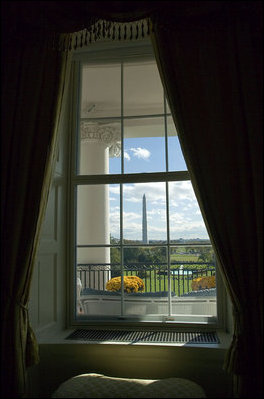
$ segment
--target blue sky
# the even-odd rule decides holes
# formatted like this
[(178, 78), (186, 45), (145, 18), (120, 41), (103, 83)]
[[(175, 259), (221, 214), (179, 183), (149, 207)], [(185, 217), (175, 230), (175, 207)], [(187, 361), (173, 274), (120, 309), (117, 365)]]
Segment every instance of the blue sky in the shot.
[[(124, 198), (123, 205), (124, 219), (123, 217), (124, 239), (138, 240), (142, 240), (142, 198), (144, 193), (146, 195), (147, 207), (148, 235), (148, 239), (167, 240), (166, 225), (166, 216), (165, 183), (157, 183), (123, 184), (123, 191)], [(190, 181), (169, 182), (170, 239), (176, 239), (183, 238), (188, 239), (195, 238), (208, 239), (208, 235)], [(126, 139), (124, 143), (124, 171), (127, 173), (158, 172), (165, 170), (165, 149), (164, 138), (159, 137), (146, 138)], [(112, 236), (119, 238), (119, 216), (120, 206), (119, 185), (111, 185), (109, 189), (110, 209), (110, 228)], [(169, 170), (187, 170), (177, 136), (169, 137)], [(110, 158), (110, 173), (120, 173), (120, 168), (121, 158)]]
[[(166, 171), (165, 150), (165, 137), (150, 137), (148, 138), (133, 138), (125, 139), (124, 144), (124, 172), (127, 173), (162, 172)], [(180, 146), (179, 141), (177, 136), (168, 137), (168, 165), (169, 171), (183, 171), (187, 169)], [(121, 169), (121, 157), (116, 158), (110, 158), (109, 167), (109, 173), (120, 173)]]

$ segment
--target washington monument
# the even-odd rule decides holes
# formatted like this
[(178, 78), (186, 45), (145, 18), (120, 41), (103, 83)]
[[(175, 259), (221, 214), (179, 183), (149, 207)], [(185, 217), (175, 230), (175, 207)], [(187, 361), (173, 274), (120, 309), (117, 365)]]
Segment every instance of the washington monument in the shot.
[(147, 232), (147, 222), (146, 205), (146, 197), (144, 193), (143, 197), (142, 212), (142, 242), (143, 244), (147, 244), (148, 243)]

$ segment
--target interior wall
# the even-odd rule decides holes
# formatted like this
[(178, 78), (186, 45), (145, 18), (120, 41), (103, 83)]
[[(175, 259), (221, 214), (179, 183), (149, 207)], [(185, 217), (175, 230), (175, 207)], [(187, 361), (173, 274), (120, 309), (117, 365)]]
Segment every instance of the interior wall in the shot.
[(65, 298), (66, 280), (65, 243), (66, 221), (65, 215), (66, 209), (66, 181), (65, 166), (67, 147), (66, 135), (68, 130), (66, 116), (61, 121), (59, 129), (59, 142), (54, 175), (50, 190), (46, 212), (40, 235), (40, 241), (35, 264), (32, 281), (29, 305), (29, 314), (30, 320), (33, 330), (37, 333), (48, 328), (55, 328), (60, 329), (65, 328), (66, 313)]
[[(36, 335), (50, 331), (56, 332), (66, 328), (66, 289), (67, 285), (66, 276), (66, 212), (67, 168), (68, 136), (69, 128), (68, 124), (69, 104), (69, 96), (66, 96), (62, 111), (62, 116), (59, 127), (59, 138), (58, 149), (56, 157), (55, 168), (49, 195), (46, 212), (40, 235), (40, 240), (35, 263), (31, 286), (29, 305), (29, 316), (31, 325)], [(32, 367), (28, 370), (28, 397), (38, 397), (40, 390), (40, 385), (41, 377), (39, 373), (42, 366), (42, 358), (39, 365)], [(50, 366), (46, 363), (47, 371)], [(49, 384), (48, 380), (44, 382)]]
[(38, 370), (40, 377), (38, 398), (48, 398), (57, 388), (64, 381), (76, 375), (91, 372), (103, 374), (116, 377), (146, 378), (153, 379), (173, 377), (187, 378), (201, 385), (205, 390), (207, 397), (224, 398), (230, 397), (230, 378), (222, 369), (225, 353), (225, 351), (220, 349), (214, 350), (206, 348), (170, 347), (149, 346), (145, 345), (136, 346), (126, 345), (72, 344), (42, 344), (40, 347), (40, 353), (41, 361)]

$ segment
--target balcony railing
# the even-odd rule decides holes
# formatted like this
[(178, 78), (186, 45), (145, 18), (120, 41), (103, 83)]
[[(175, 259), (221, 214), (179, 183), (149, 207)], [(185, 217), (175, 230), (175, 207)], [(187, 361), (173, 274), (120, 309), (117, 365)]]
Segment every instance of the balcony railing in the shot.
[[(125, 276), (139, 276), (143, 281), (145, 286), (144, 293), (155, 293), (167, 291), (170, 291), (179, 297), (192, 291), (192, 281), (198, 277), (213, 276), (215, 275), (215, 264), (210, 262), (181, 262), (172, 262), (170, 266), (170, 272), (168, 272), (168, 265), (164, 263), (157, 264), (142, 262), (138, 262), (135, 264), (125, 264), (123, 270)], [(82, 291), (88, 288), (103, 291), (107, 291), (105, 287), (108, 280), (121, 275), (120, 268), (121, 270), (120, 264), (90, 264), (78, 264), (77, 269), (77, 275), (80, 279), (82, 284)], [(212, 288), (210, 287), (202, 287), (205, 288)]]

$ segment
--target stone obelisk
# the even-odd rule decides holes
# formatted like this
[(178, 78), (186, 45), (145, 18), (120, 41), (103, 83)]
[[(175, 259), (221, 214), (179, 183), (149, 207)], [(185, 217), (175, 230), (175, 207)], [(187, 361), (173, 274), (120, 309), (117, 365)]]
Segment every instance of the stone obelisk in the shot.
[(142, 242), (143, 244), (147, 244), (148, 243), (147, 232), (147, 222), (146, 205), (146, 197), (144, 193), (143, 198), (142, 215)]

